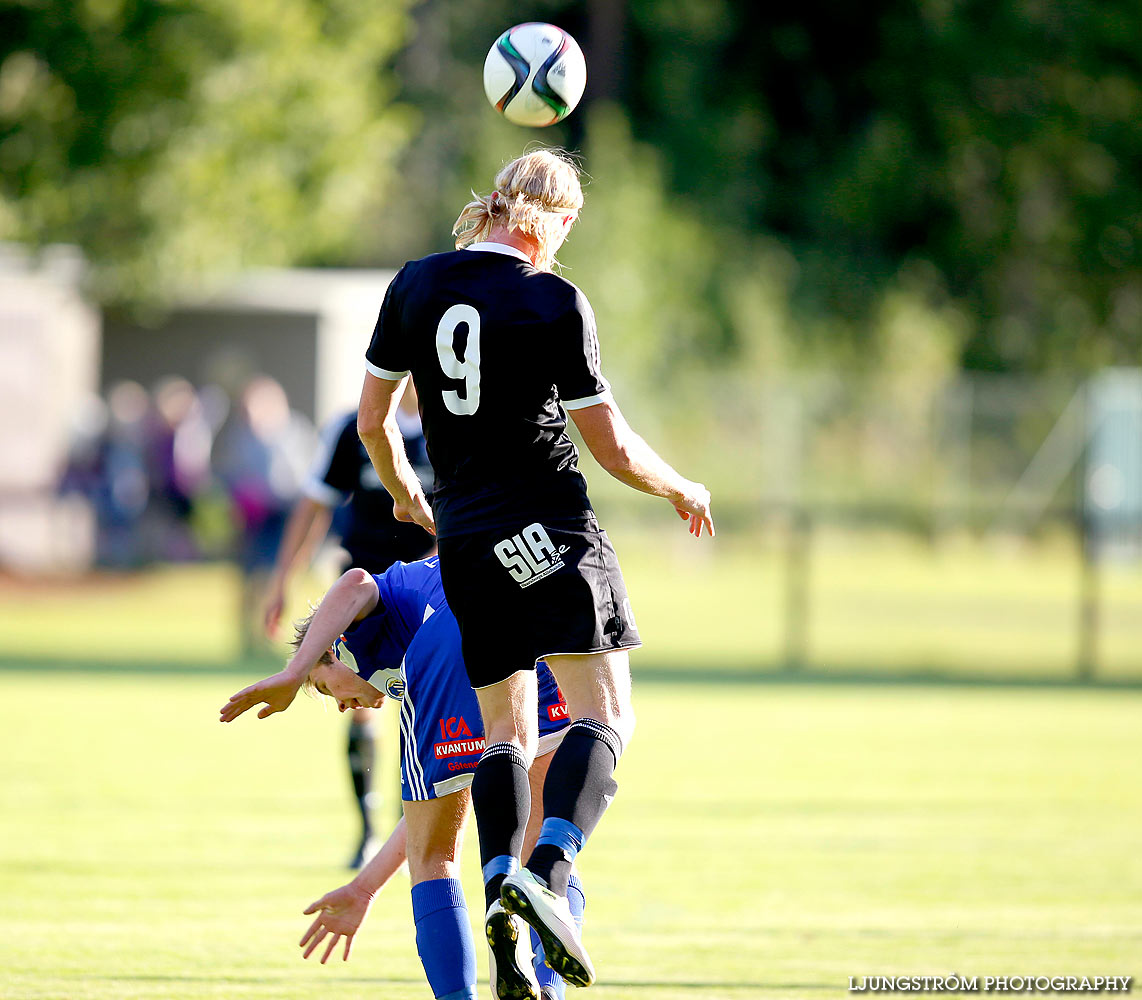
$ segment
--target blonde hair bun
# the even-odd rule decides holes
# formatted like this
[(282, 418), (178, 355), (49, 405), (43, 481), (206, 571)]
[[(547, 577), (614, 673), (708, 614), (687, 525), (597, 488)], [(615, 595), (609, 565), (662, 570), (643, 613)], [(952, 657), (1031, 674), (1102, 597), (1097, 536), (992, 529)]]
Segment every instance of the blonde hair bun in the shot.
[(569, 155), (560, 150), (544, 148), (527, 153), (510, 162), (499, 171), (494, 180), (494, 189), (487, 197), (473, 193), (473, 199), (462, 210), (453, 227), (457, 249), (487, 239), (494, 225), (505, 225), (510, 230), (515, 229), (535, 239), (540, 249), (536, 265), (539, 270), (551, 270), (555, 262), (555, 254), (566, 235), (563, 219), (568, 215), (577, 215), (583, 203), (579, 171)]

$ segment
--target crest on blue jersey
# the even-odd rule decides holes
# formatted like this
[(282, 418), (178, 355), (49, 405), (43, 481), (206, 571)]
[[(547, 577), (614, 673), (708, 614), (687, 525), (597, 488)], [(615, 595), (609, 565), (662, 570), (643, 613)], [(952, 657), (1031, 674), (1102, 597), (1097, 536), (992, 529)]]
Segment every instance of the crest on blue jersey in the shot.
[(359, 668), (353, 653), (349, 648), (345, 640), (345, 636), (341, 635), (335, 642), (333, 646), (333, 651), (336, 658), (359, 674), (360, 672)]

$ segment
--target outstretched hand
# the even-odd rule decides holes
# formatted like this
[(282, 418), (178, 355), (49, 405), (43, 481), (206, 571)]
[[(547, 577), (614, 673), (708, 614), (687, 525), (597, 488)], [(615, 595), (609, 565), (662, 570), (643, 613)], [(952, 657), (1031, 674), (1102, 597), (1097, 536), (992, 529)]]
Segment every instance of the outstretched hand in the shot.
[(265, 707), (258, 712), (258, 718), (263, 719), (274, 713), (285, 711), (292, 702), (302, 683), (286, 671), (281, 671), (241, 690), (230, 697), (229, 701), (220, 709), (220, 722), (229, 723), (256, 705), (264, 703)]
[(700, 537), (704, 526), (712, 538), (715, 534), (710, 507), (711, 499), (711, 494), (704, 486), (698, 483), (691, 483), (686, 496), (681, 500), (673, 504), (681, 519), (689, 521), (689, 532), (696, 537)]
[(304, 910), (305, 914), (318, 913), (298, 945), (304, 949), (303, 958), (308, 959), (326, 937), (332, 935), (320, 960), (324, 965), (344, 937), (343, 962), (349, 959), (354, 936), (368, 912), (372, 897), (350, 883), (326, 894)]

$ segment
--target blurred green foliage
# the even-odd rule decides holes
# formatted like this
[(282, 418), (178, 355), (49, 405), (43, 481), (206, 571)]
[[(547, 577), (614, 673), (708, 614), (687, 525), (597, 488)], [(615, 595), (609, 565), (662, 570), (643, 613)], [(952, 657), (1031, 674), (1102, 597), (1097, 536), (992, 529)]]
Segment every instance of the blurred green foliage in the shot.
[[(495, 168), (530, 143), (558, 143), (580, 151), (592, 181), (582, 221), (565, 253), (569, 273), (593, 297), (611, 356), (648, 384), (691, 368), (775, 372), (824, 363), (867, 373), (918, 368), (928, 379), (959, 367), (1007, 372), (1137, 363), (1142, 333), (1142, 9), (1130, 0), (875, 0), (856, 6), (813, 0), (791, 7), (732, 0), (534, 0), (525, 11), (507, 0), (246, 0), (26, 0), (0, 8), (0, 238), (80, 243), (94, 262), (102, 296), (158, 300), (197, 276), (261, 263), (392, 264), (448, 245), (449, 226), (472, 187), (487, 189)], [(584, 107), (559, 126), (535, 131), (512, 128), (488, 110), (479, 84), (481, 60), (499, 30), (525, 17), (553, 20), (581, 39), (591, 70)]]
[(1136, 361), (1142, 340), (1142, 66), (1142, 7), (1131, 0), (873, 0), (858, 5), (813, 1), (786, 7), (727, 0), (629, 0), (629, 47), (637, 54), (626, 82), (637, 137), (669, 151), (670, 185), (714, 215), (781, 236), (800, 264), (797, 298), (808, 311), (859, 319), (850, 331), (865, 341), (873, 337), (884, 290), (917, 261), (930, 270), (929, 295), (959, 302), (973, 323), (959, 334), (963, 360), (973, 368), (1023, 368)]
[(64, 242), (80, 244), (94, 266), (95, 291), (106, 301), (161, 302), (197, 283), (253, 265), (288, 264), (307, 259), (349, 259), (360, 250), (359, 214), (386, 193), (392, 163), (410, 131), (410, 119), (391, 104), (394, 86), (384, 64), (407, 39), (406, 0), (274, 0), (268, 3), (221, 0), (31, 0), (0, 7), (0, 237), (34, 243)]

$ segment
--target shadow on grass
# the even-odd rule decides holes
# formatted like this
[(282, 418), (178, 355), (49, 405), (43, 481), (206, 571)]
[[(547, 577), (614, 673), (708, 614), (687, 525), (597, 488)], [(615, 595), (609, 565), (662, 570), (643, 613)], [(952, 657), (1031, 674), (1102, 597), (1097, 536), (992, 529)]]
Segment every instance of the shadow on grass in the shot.
[(73, 672), (118, 675), (151, 675), (210, 676), (219, 675), (261, 677), (281, 669), (285, 662), (284, 658), (267, 657), (235, 661), (213, 661), (197, 662), (181, 660), (109, 659), (41, 656), (20, 656), (0, 655), (0, 671), (24, 671)]
[(1142, 690), (1142, 677), (1085, 678), (1047, 675), (972, 672), (954, 673), (920, 665), (912, 667), (880, 670), (864, 670), (845, 667), (820, 667), (789, 669), (762, 668), (755, 671), (696, 666), (692, 671), (650, 666), (633, 670), (634, 678), (641, 683), (683, 683), (771, 685), (857, 685), (1079, 689)]
[[(309, 977), (315, 984), (321, 983), (328, 984), (329, 980), (322, 980), (320, 976), (305, 977), (294, 974), (243, 976), (225, 974), (203, 975), (186, 974), (174, 975), (123, 974), (109, 975), (94, 975), (87, 973), (54, 973), (59, 978), (70, 978), (88, 981), (168, 984), (181, 983), (205, 983), (265, 986), (275, 983), (289, 984), (292, 988)], [(337, 987), (354, 984), (373, 986), (384, 985), (418, 985), (424, 983), (424, 979), (409, 977), (339, 977), (335, 983)], [(320, 991), (314, 994), (320, 996)]]
[[(767, 685), (871, 685), (1038, 688), (1088, 690), (1142, 690), (1142, 676), (1080, 678), (1055, 675), (1011, 674), (979, 672), (952, 672), (920, 664), (907, 668), (878, 670), (821, 666), (787, 669), (764, 665), (755, 669), (696, 664), (687, 669), (636, 663), (632, 671), (637, 683), (666, 684)], [(78, 659), (67, 657), (0, 655), (0, 673), (15, 671), (73, 672), (116, 675), (226, 676), (256, 679), (280, 669), (284, 660), (270, 656), (234, 661), (194, 662), (190, 661)]]
[(722, 990), (733, 991), (737, 990), (800, 991), (815, 991), (836, 987), (837, 983), (797, 983), (729, 982), (715, 981), (689, 982), (668, 980), (626, 981), (598, 979), (595, 985), (616, 988), (658, 990), (668, 989), (675, 990)]
[[(599, 980), (595, 985), (635, 990), (696, 990), (755, 991), (759, 990), (799, 992), (827, 989), (837, 984), (831, 983), (782, 983), (703, 981), (687, 981), (661, 980)], [(208, 983), (256, 986), (266, 986), (279, 982), (297, 986), (300, 977), (293, 974), (275, 976), (271, 975), (243, 976), (220, 973), (216, 975), (148, 975), (144, 974), (100, 975), (74, 975), (58, 974), (60, 978), (80, 978), (88, 981), (165, 984), (188, 983)], [(336, 982), (337, 987), (352, 985), (376, 986), (391, 985), (420, 985), (424, 980), (411, 977), (339, 977)], [(320, 981), (319, 977), (314, 977), (315, 984)]]

